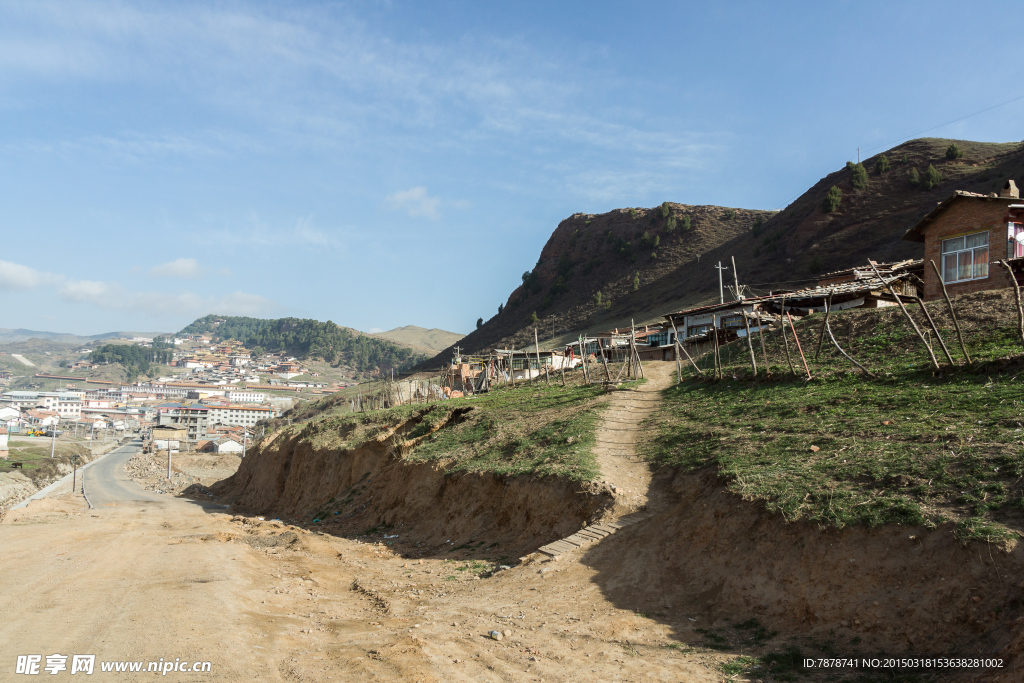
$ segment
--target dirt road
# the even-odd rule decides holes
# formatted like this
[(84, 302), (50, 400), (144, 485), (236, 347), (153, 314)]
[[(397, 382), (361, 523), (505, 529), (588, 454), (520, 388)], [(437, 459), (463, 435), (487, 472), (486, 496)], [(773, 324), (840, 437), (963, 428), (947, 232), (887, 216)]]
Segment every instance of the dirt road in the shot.
[[(470, 559), (422, 555), (415, 540), (397, 536), (376, 544), (305, 531), (276, 521), (235, 516), (217, 506), (145, 491), (122, 474), (124, 458), (118, 454), (86, 483), (96, 509), (71, 492), (6, 514), (0, 524), (0, 570), (6, 581), (2, 601), (0, 680), (12, 680), (17, 655), (81, 654), (96, 654), (96, 680), (123, 679), (126, 674), (102, 673), (100, 662), (169, 660), (211, 662), (209, 673), (168, 673), (168, 681), (724, 681), (719, 665), (733, 657), (690, 646), (680, 638), (702, 624), (680, 613), (677, 623), (649, 618), (621, 600), (611, 601), (595, 570), (571, 556), (545, 561), (538, 559), (490, 574), (494, 566)], [(501, 632), (501, 641), (487, 637), (490, 631)], [(622, 486), (642, 487), (631, 478)]]

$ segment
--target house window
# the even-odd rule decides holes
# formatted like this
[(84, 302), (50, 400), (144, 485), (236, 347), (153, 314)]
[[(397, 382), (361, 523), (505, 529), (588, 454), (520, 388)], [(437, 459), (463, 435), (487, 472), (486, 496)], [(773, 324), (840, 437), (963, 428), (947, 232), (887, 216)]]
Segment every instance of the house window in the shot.
[(1006, 254), (1008, 258), (1013, 258), (1024, 257), (1024, 224), (1020, 223), (1008, 223), (1008, 241)]
[(703, 325), (694, 325), (688, 327), (687, 336), (691, 337), (704, 334), (708, 332), (711, 328), (711, 324), (705, 324)]
[(943, 279), (946, 283), (958, 282), (984, 278), (988, 277), (989, 255), (989, 233), (985, 231), (942, 241)]
[(720, 320), (720, 325), (722, 329), (738, 329), (744, 327), (743, 316), (741, 315), (733, 315), (731, 316), (723, 316)]

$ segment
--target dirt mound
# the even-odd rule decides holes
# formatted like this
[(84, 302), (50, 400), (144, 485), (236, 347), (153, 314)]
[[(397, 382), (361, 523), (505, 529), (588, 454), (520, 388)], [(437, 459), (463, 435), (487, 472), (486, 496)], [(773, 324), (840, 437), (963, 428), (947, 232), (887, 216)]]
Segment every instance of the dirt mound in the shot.
[(684, 475), (662, 474), (655, 481), (675, 503), (655, 517), (606, 539), (583, 557), (582, 562), (598, 571), (596, 579), (612, 602), (654, 615), (687, 613), (705, 626), (705, 638), (713, 639), (716, 631), (754, 618), (771, 628), (802, 635), (839, 653), (964, 653), (1008, 656), (1024, 645), (1021, 632), (1024, 621), (1024, 547), (1019, 544), (1008, 552), (980, 543), (961, 545), (947, 526), (934, 529), (903, 527), (824, 529), (804, 522), (788, 523), (779, 515), (766, 512), (760, 503), (743, 500), (728, 491), (714, 474)]
[(235, 475), (212, 488), (216, 495), (254, 513), (302, 519), (340, 534), (385, 525), (405, 537), (412, 533), (424, 546), (500, 546), (506, 555), (531, 551), (543, 544), (574, 532), (612, 505), (612, 496), (606, 486), (554, 477), (509, 477), (488, 473), (449, 473), (438, 463), (411, 464), (401, 457), (410, 444), (396, 436), (407, 432), (411, 425), (405, 422), (352, 449), (316, 448), (296, 431), (284, 429), (267, 437), (246, 457)]

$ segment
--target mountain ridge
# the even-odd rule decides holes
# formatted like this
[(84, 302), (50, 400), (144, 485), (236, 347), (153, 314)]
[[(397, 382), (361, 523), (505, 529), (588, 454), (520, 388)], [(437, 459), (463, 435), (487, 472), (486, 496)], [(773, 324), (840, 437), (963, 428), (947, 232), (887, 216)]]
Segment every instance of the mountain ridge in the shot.
[[(780, 212), (665, 202), (660, 208), (617, 209), (599, 215), (576, 213), (560, 222), (544, 246), (534, 270), (524, 273), (523, 284), (513, 290), (500, 312), (458, 343), (464, 352), (476, 353), (495, 347), (532, 347), (534, 327), (549, 344), (566, 342), (578, 334), (660, 320), (663, 313), (718, 300), (718, 261), (730, 269), (724, 273), (727, 285), (733, 283), (731, 260), (735, 258), (740, 282), (756, 293), (798, 288), (814, 282), (817, 274), (877, 261), (891, 261), (921, 257), (921, 245), (900, 240), (905, 231), (955, 190), (996, 193), (1008, 178), (1024, 185), (1024, 143), (991, 143), (923, 137), (906, 142), (864, 160), (861, 165), (850, 164), (821, 178)], [(823, 201), (833, 186), (843, 194), (837, 209), (828, 212)], [(435, 367), (447, 361), (453, 350), (450, 346), (420, 367)], [(941, 177), (932, 185), (913, 178), (925, 177), (930, 167)], [(690, 216), (691, 230), (681, 229), (682, 216)], [(953, 144), (962, 156), (945, 156)], [(591, 254), (579, 250), (580, 242), (590, 245)], [(675, 229), (669, 229), (668, 217), (676, 218)]]

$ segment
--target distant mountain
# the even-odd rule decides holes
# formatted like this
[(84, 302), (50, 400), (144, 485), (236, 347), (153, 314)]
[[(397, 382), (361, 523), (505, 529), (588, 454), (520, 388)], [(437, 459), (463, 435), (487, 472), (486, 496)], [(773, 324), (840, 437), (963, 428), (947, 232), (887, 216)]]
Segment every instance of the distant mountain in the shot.
[(137, 336), (151, 338), (169, 333), (159, 332), (147, 332), (117, 331), (88, 336), (23, 329), (0, 328), (0, 343), (8, 343), (25, 341), (31, 339), (37, 339), (75, 344), (85, 344), (89, 342), (124, 337), (132, 338)]
[(385, 332), (371, 333), (369, 335), (389, 340), (423, 353), (432, 355), (453, 345), (465, 336), (465, 335), (435, 328), (429, 329), (411, 325), (393, 329)]

